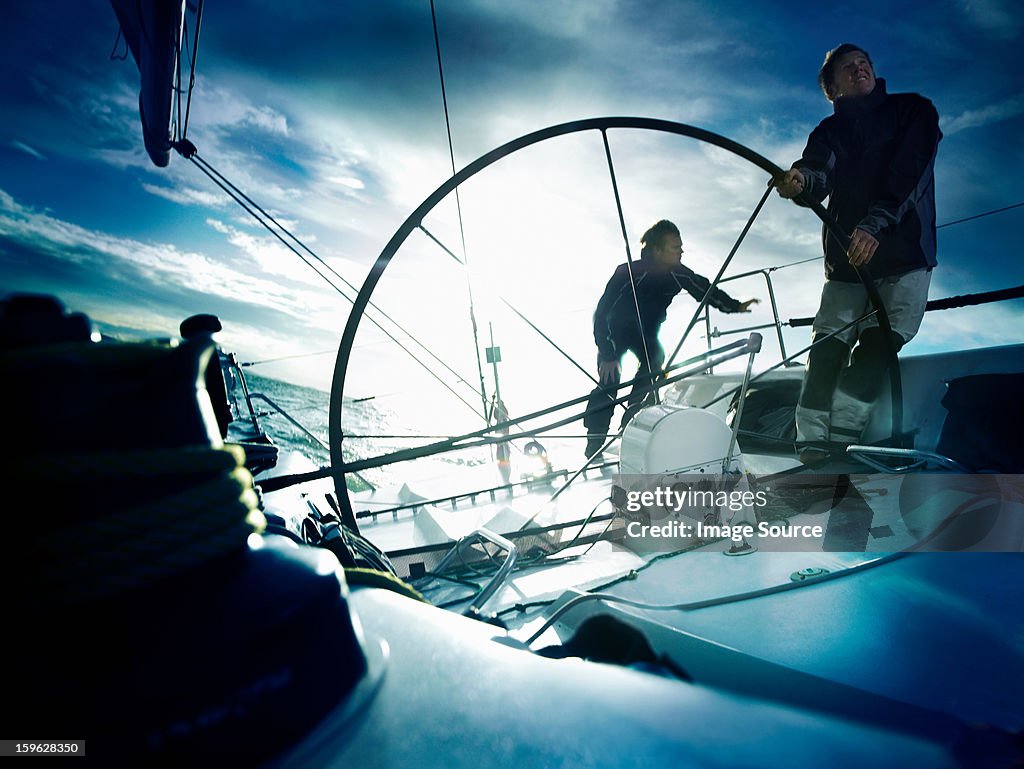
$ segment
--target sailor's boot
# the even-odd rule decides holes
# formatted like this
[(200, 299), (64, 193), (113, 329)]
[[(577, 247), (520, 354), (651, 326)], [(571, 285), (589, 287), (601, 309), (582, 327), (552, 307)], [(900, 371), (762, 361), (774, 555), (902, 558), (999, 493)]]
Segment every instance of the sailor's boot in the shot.
[(807, 369), (795, 414), (797, 449), (799, 459), (806, 464), (817, 464), (828, 458), (828, 452), (824, 445), (829, 439), (832, 396), (841, 372), (849, 358), (850, 350), (846, 344), (834, 338), (826, 338), (815, 342), (808, 356)]

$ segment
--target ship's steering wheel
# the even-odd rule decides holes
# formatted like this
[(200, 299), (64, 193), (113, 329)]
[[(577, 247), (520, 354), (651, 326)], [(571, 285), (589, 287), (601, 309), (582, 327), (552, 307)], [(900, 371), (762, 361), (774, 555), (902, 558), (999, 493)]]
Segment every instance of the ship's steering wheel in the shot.
[[(552, 138), (588, 131), (600, 131), (605, 139), (608, 129), (639, 129), (683, 136), (726, 150), (762, 169), (768, 175), (770, 184), (783, 173), (782, 169), (764, 157), (738, 142), (700, 128), (667, 120), (636, 117), (602, 117), (559, 124), (521, 136), (481, 156), (443, 183), (414, 210), (393, 235), (374, 263), (355, 300), (342, 336), (336, 360), (330, 399), (329, 430), (331, 469), (344, 523), (358, 532), (345, 475), (374, 465), (373, 460), (345, 463), (342, 453), (343, 432), (342, 425), (346, 380), (356, 334), (375, 288), (401, 246), (431, 211), (459, 186), (497, 161), (515, 152)], [(892, 400), (893, 437), (902, 434), (902, 389), (895, 349), (890, 345), (889, 371)], [(804, 198), (802, 202), (821, 220), (829, 236), (837, 239), (845, 249), (849, 237), (818, 202)], [(887, 314), (874, 285), (864, 271), (860, 273), (882, 331), (890, 331)], [(446, 441), (401, 453), (392, 460), (409, 459), (446, 451)], [(449, 448), (456, 448), (457, 441), (451, 441)]]

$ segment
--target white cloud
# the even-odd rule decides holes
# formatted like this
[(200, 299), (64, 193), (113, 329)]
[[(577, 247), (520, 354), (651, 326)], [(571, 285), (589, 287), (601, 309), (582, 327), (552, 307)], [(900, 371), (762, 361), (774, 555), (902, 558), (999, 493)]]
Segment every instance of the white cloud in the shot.
[(931, 312), (926, 315), (919, 334), (912, 344), (925, 347), (929, 350), (972, 349), (983, 347), (1020, 343), (1021, 312), (1009, 302)]
[(215, 84), (209, 79), (199, 78), (193, 93), (192, 109), (190, 113), (189, 128), (198, 130), (217, 128), (222, 129), (240, 126), (257, 129), (272, 135), (287, 137), (290, 133), (288, 118), (279, 110), (266, 104), (255, 104), (235, 89)]
[(219, 207), (231, 202), (226, 196), (203, 191), (191, 188), (172, 188), (143, 182), (142, 188), (152, 194), (182, 205), (197, 205)]
[[(311, 327), (320, 327), (317, 314), (334, 309), (335, 299), (321, 291), (311, 293), (302, 285), (314, 282), (304, 275), (300, 285), (279, 279), (294, 272), (280, 265), (299, 261), (282, 247), (276, 251), (269, 245), (230, 228), (222, 227), (232, 243), (242, 249), (256, 263), (247, 265), (193, 251), (184, 251), (171, 244), (119, 237), (83, 227), (21, 205), (8, 194), (0, 189), (0, 234), (52, 259), (83, 265), (94, 270), (97, 277), (110, 276), (111, 287), (127, 281), (137, 288), (164, 295), (185, 290), (251, 304), (254, 308), (281, 312)], [(118, 325), (133, 325), (125, 318), (118, 318)], [(146, 322), (140, 316), (136, 323)]]
[(100, 149), (93, 152), (94, 156), (102, 162), (115, 168), (122, 170), (137, 169), (150, 170), (154, 167), (143, 147), (141, 133), (138, 139), (138, 146), (133, 146), (128, 149)]
[(207, 224), (217, 232), (226, 236), (228, 242), (239, 251), (252, 270), (264, 275), (286, 278), (297, 283), (320, 288), (326, 286), (327, 282), (315, 272), (303, 259), (314, 264), (321, 273), (325, 272), (322, 265), (292, 241), (288, 241), (294, 248), (302, 253), (301, 257), (272, 235), (254, 235), (215, 219), (207, 218)]
[(1024, 94), (1020, 94), (1003, 101), (988, 105), (980, 109), (968, 110), (960, 114), (944, 119), (940, 119), (940, 126), (946, 136), (951, 136), (963, 130), (981, 127), (1016, 117), (1024, 113)]
[(477, 0), (476, 5), (488, 14), (505, 16), (524, 22), (542, 32), (553, 33), (568, 37), (584, 36), (592, 32), (595, 26), (603, 26), (612, 18), (619, 3), (615, 0), (564, 0), (552, 4), (508, 3), (501, 0)]
[(269, 133), (287, 137), (289, 133), (288, 123), (286, 117), (280, 113), (266, 106), (256, 107), (251, 106), (245, 109), (240, 122), (245, 125), (260, 129)]
[(33, 157), (44, 161), (46, 158), (43, 154), (29, 145), (17, 140), (10, 141), (10, 146)]
[(1019, 12), (1019, 3), (1015, 0), (961, 0), (961, 7), (968, 22), (993, 38), (1004, 40), (1012, 40), (1020, 35), (1022, 24), (1022, 18)]
[(361, 190), (365, 188), (363, 181), (355, 177), (349, 176), (329, 176), (324, 179), (332, 184), (336, 184), (354, 190)]

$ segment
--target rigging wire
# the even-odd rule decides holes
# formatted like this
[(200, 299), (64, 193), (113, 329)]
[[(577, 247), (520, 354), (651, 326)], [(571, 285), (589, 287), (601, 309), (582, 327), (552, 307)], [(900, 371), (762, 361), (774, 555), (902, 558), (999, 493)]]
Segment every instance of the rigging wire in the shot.
[[(606, 129), (602, 129), (601, 134), (621, 230), (625, 246), (627, 258), (626, 264), (629, 275), (629, 280), (637, 318), (637, 327), (640, 331), (642, 345), (647, 370), (652, 372), (651, 359), (646, 337), (643, 331), (643, 324), (637, 291), (636, 279), (633, 272), (633, 262), (625, 220), (612, 157)], [(658, 395), (657, 389), (652, 387), (652, 393), (656, 403)]]
[(1024, 206), (1024, 201), (1011, 205), (970, 216), (964, 218), (941, 224), (936, 226), (936, 230), (985, 217), (998, 213), (1004, 212)]
[[(300, 241), (263, 209), (255, 203), (199, 156), (191, 142), (183, 140), (175, 148), (213, 181), (286, 247), (296, 255), (332, 288), (351, 304), (352, 299), (327, 276), (259, 215), (262, 214), (284, 232), (309, 251)], [(477, 414), (476, 407), (471, 404), (457, 392), (423, 361), (374, 318), (367, 316), (380, 330), (460, 401)], [(313, 254), (315, 258), (342, 281), (348, 283), (319, 257)], [(381, 310), (376, 308), (386, 318), (398, 325)]]
[[(123, 28), (119, 23), (118, 33), (109, 56), (111, 61), (123, 61), (127, 59), (129, 48), (123, 34)], [(123, 53), (118, 54), (118, 46), (123, 40), (125, 41)]]
[[(503, 296), (497, 294), (497, 298), (534, 331), (539, 335), (551, 346), (571, 363), (596, 385), (600, 384), (596, 377), (571, 356), (548, 335)], [(441, 241), (424, 227), (422, 223), (416, 226), (420, 230), (440, 248), (460, 264), (464, 264), (460, 258), (455, 254)]]
[(520, 311), (503, 297), (498, 298), (516, 315), (551, 346), (571, 363), (596, 385), (600, 385), (599, 380), (571, 356), (542, 330)]
[[(180, 138), (184, 139), (187, 134), (188, 124), (190, 113), (192, 95), (195, 83), (195, 75), (201, 25), (203, 12), (204, 0), (199, 0), (196, 9), (196, 16), (195, 31), (191, 49), (190, 62), (190, 71), (184, 120), (181, 124)], [(179, 52), (179, 86), (180, 84), (180, 50)], [(187, 36), (187, 24), (182, 34)], [(180, 92), (179, 94), (179, 116), (180, 114)]]
[[(186, 140), (195, 78), (199, 39), (203, 14), (204, 0), (198, 0), (195, 10), (196, 15), (195, 30), (191, 46), (188, 45), (188, 24), (183, 22), (182, 38), (189, 63), (189, 77), (187, 89), (181, 86), (182, 46), (178, 45), (178, 68), (175, 86), (178, 116), (174, 146), (184, 156), (189, 159), (289, 249), (298, 256), (336, 291), (351, 304), (354, 300), (339, 289), (337, 285), (298, 252), (252, 210), (256, 210), (292, 240), (353, 292), (358, 292), (357, 288), (335, 270), (272, 216), (198, 155), (194, 146)], [(477, 392), (469, 381), (440, 358), (427, 346), (380, 307), (370, 303), (371, 307), (451, 374), (455, 377), (456, 381)], [(433, 370), (402, 344), (377, 321), (370, 316), (371, 321), (406, 353), (475, 413), (477, 409), (439, 377)], [(184, 118), (181, 112), (182, 92), (187, 94)], [(483, 391), (482, 368), (481, 370), (481, 394), (486, 408), (486, 395)], [(119, 40), (122, 33), (119, 27)]]
[(182, 92), (181, 79), (182, 50), (183, 46), (187, 49), (187, 25), (183, 17), (179, 36), (175, 41), (175, 64), (174, 81), (172, 85), (172, 92), (174, 96), (173, 107), (176, 113), (176, 117), (173, 121), (174, 130), (170, 143), (172, 147), (184, 138), (181, 129), (182, 124), (181, 113), (181, 96)]
[(667, 360), (666, 365), (670, 366), (675, 359), (700, 316), (700, 314), (708, 305), (712, 291), (716, 288), (721, 281), (725, 271), (732, 260), (766, 202), (774, 186), (769, 184), (745, 225), (714, 279), (710, 284), (708, 289), (698, 305), (687, 327), (672, 353)]
[[(189, 28), (184, 10), (182, 15), (180, 35), (176, 41), (175, 48), (176, 59), (173, 90), (175, 97), (175, 108), (177, 115), (174, 125), (174, 135), (170, 146), (186, 138), (192, 94), (195, 83), (195, 74), (198, 49), (198, 41), (202, 15), (203, 0), (199, 0), (198, 5), (194, 8), (196, 15), (196, 23), (195, 36), (190, 48), (188, 38)], [(182, 88), (182, 79), (183, 49), (190, 64), (189, 69), (189, 82), (186, 88)], [(187, 99), (184, 118), (182, 118), (182, 97), (183, 93), (187, 94)], [(189, 10), (193, 9), (191, 2), (185, 5)]]
[[(304, 251), (314, 259), (351, 291), (358, 292), (358, 288), (339, 273), (328, 263), (264, 209), (257, 204), (204, 160), (203, 162), (223, 181), (227, 184), (250, 205), (298, 245)], [(439, 358), (423, 343), (418, 340), (412, 333), (382, 309), (371, 302), (369, 306), (397, 328), (403, 334), (425, 351), (460, 381), (472, 389), (472, 385), (468, 381)], [(323, 279), (349, 302), (353, 301), (348, 295), (338, 289), (336, 285), (293, 248), (275, 233), (271, 228), (267, 227), (272, 233), (305, 262)], [(373, 319), (369, 319), (383, 331), (384, 329)]]
[(464, 267), (467, 266), (465, 261), (459, 257), (450, 249), (420, 223), (416, 227), (459, 264)]
[[(443, 107), (448, 143), (452, 175), (456, 175), (452, 135), (447, 101), (437, 20), (434, 0), (430, 0), (430, 5)], [(486, 419), (488, 408), (488, 400), (484, 378), (483, 365), (480, 355), (480, 348), (478, 326), (476, 318), (470, 276), (467, 269), (466, 279), (469, 302), (469, 311), (474, 343), (474, 354), (476, 359), (480, 383), (480, 393), (482, 405), (481, 415)], [(463, 256), (463, 264), (468, 266), (468, 258), (459, 190), (457, 185), (454, 190)]]

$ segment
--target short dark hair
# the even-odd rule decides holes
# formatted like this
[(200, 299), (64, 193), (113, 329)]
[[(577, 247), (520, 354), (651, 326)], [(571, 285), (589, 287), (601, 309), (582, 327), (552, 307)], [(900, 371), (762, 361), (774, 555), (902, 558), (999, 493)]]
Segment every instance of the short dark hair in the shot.
[(830, 102), (834, 100), (835, 63), (837, 58), (845, 54), (856, 51), (864, 54), (870, 64), (874, 67), (869, 53), (860, 46), (850, 43), (844, 43), (828, 51), (818, 74), (818, 82), (826, 97)]
[(661, 246), (665, 238), (670, 235), (680, 235), (679, 228), (672, 222), (664, 219), (657, 222), (645, 232), (641, 239), (642, 250), (641, 257), (649, 256), (652, 250)]

